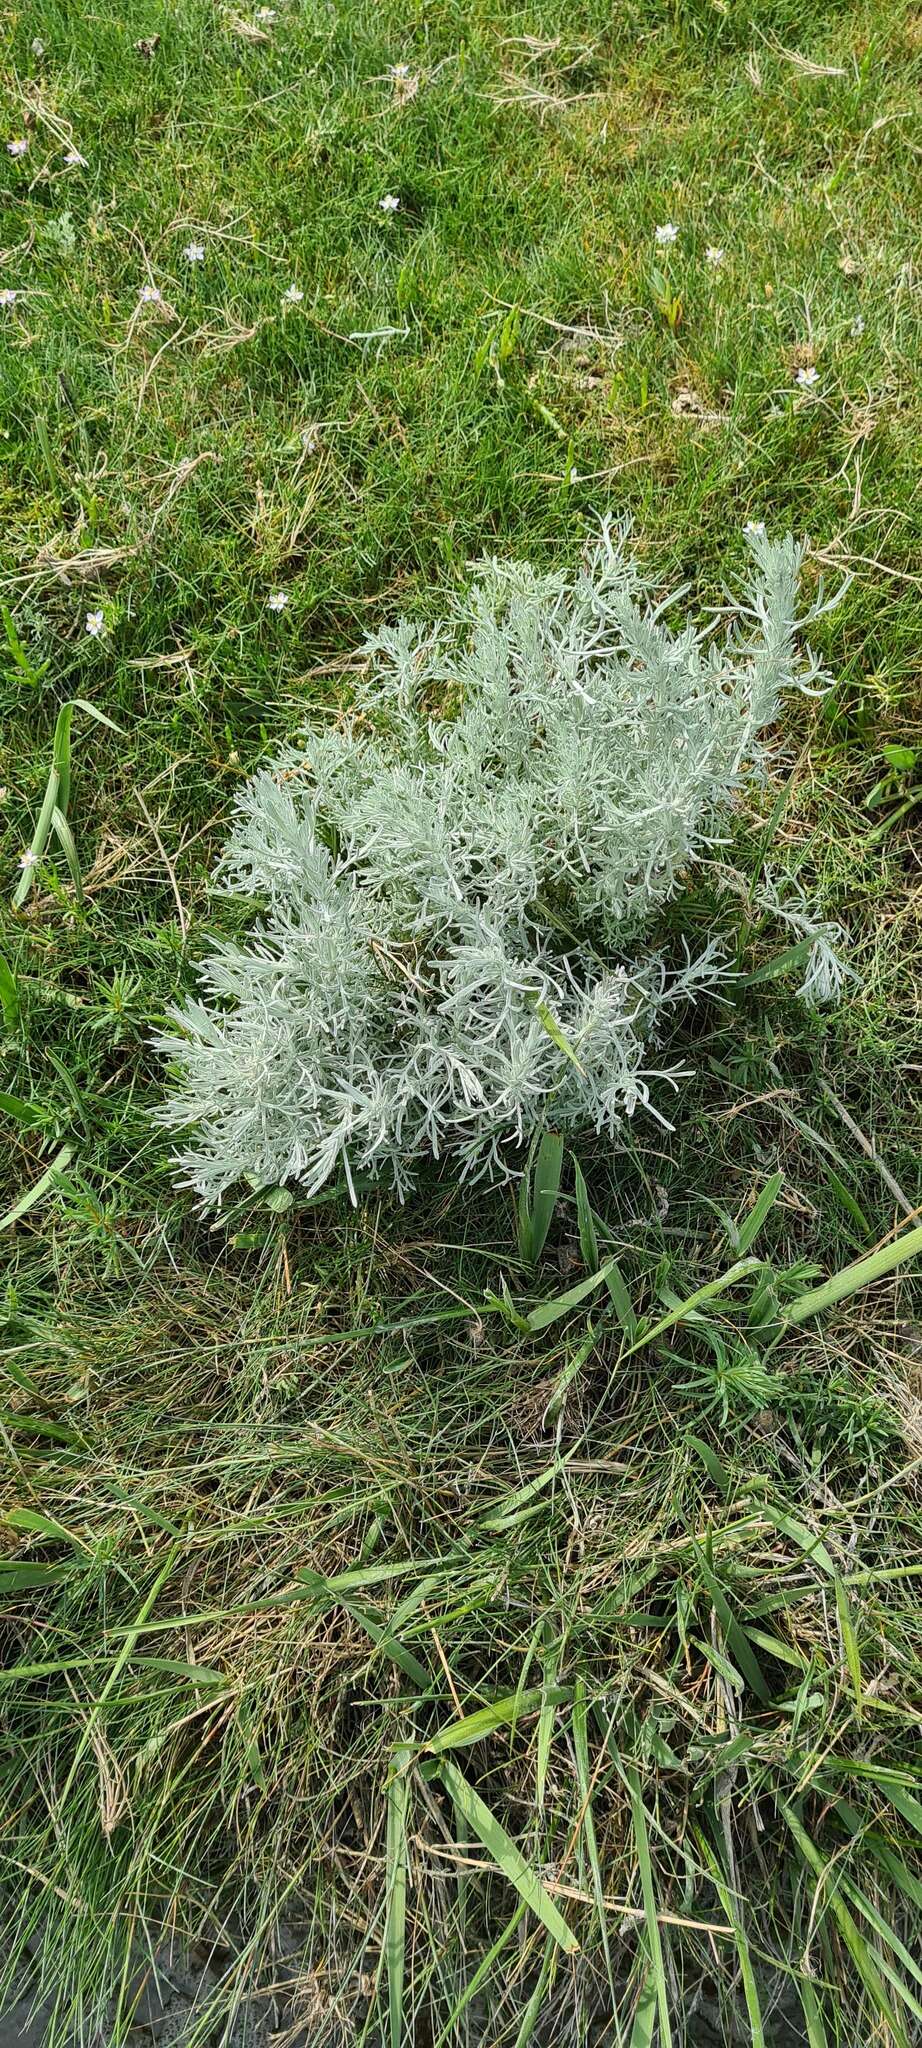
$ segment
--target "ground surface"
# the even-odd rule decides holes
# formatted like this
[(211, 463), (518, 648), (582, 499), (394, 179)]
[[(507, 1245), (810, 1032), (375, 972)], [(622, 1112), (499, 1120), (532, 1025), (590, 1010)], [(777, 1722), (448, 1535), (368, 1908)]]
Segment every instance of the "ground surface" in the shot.
[[(44, 3), (6, 10), (5, 149), (0, 168), (0, 497), (8, 639), (2, 670), (4, 1145), (4, 1221), (5, 1679), (0, 1726), (1, 1983), (45, 1998), (44, 2041), (126, 2039), (143, 1957), (196, 1941), (211, 1991), (179, 2001), (182, 2040), (612, 2042), (901, 2043), (920, 2040), (918, 1469), (922, 1456), (922, 1337), (904, 1273), (774, 1342), (797, 1261), (830, 1271), (891, 1236), (920, 1200), (918, 782), (922, 616), (918, 459), (922, 279), (918, 255), (922, 16), (902, 4), (815, 6), (770, 0), (484, 5), (125, 5), (94, 10)], [(855, 979), (838, 1013), (810, 1019), (783, 971), (701, 1026), (675, 1138), (637, 1130), (624, 1156), (581, 1155), (603, 1249), (616, 1253), (635, 1312), (660, 1320), (729, 1268), (760, 1189), (784, 1176), (756, 1244), (775, 1274), (757, 1306), (733, 1288), (639, 1347), (622, 1299), (523, 1333), (485, 1300), (503, 1277), (525, 1311), (584, 1275), (570, 1166), (543, 1262), (522, 1265), (511, 1205), (438, 1186), (403, 1216), (387, 1203), (271, 1212), (251, 1201), (216, 1229), (178, 1193), (149, 1112), (164, 1083), (148, 1037), (191, 977), (213, 913), (206, 882), (239, 781), (318, 703), (334, 705), (369, 625), (434, 608), (484, 550), (569, 561), (606, 508), (630, 511), (644, 561), (705, 604), (738, 572), (747, 519), (811, 535), (809, 579), (854, 577), (817, 639), (839, 686), (789, 714), (765, 804), (735, 820), (741, 964), (758, 972), (779, 948), (745, 903), (766, 852), (848, 928)], [(63, 829), (22, 869), (42, 808), (60, 705), (74, 705)], [(575, 1962), (510, 1878), (513, 1840), (583, 1945)]]

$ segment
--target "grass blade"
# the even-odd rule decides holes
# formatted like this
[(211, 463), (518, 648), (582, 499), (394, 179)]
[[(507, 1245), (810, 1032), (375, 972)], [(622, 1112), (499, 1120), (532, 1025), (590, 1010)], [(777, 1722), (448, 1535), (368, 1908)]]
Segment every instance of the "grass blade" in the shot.
[(783, 1174), (778, 1170), (764, 1186), (752, 1209), (735, 1232), (736, 1240), (735, 1248), (737, 1255), (742, 1256), (748, 1252), (780, 1192), (783, 1182)]
[(819, 1287), (805, 1294), (782, 1310), (785, 1323), (798, 1324), (860, 1291), (905, 1262), (922, 1254), (922, 1225), (918, 1225), (878, 1250), (842, 1269)]
[(0, 955), (0, 1005), (6, 1030), (11, 1033), (15, 1030), (19, 1022), (20, 1008), (18, 985), (12, 970), (4, 958)]
[(56, 1175), (64, 1171), (73, 1156), (73, 1146), (64, 1144), (38, 1181), (15, 1202), (0, 1219), (0, 1231), (4, 1230), (22, 1218), (53, 1187)]
[(455, 1804), (494, 1862), (565, 1953), (572, 1954), (579, 1948), (578, 1942), (535, 1871), (531, 1868), (494, 1814), (452, 1761), (445, 1759), (438, 1762), (437, 1771)]
[(395, 1752), (387, 1792), (386, 1851), (386, 1884), (387, 1912), (384, 1942), (388, 1988), (389, 2036), (390, 2048), (401, 2048), (403, 2037), (403, 1992), (405, 1960), (407, 1868), (407, 1820), (409, 1789), (408, 1771), (411, 1758), (410, 1749), (400, 1747)]
[(544, 1247), (556, 1204), (559, 1190), (563, 1152), (563, 1140), (558, 1134), (544, 1133), (539, 1146), (533, 1176), (533, 1196), (531, 1214), (531, 1260), (536, 1263)]
[(645, 1812), (638, 1773), (635, 1764), (625, 1764), (624, 1771), (629, 1790), (635, 1849), (639, 1868), (647, 1938), (649, 1947), (659, 2024), (661, 2048), (672, 2048), (668, 1995), (661, 1934), (657, 1913), (655, 1892)]
[(600, 1259), (597, 1235), (585, 1180), (579, 1163), (574, 1156), (573, 1165), (576, 1211), (581, 1255), (589, 1273), (594, 1274), (599, 1269)]

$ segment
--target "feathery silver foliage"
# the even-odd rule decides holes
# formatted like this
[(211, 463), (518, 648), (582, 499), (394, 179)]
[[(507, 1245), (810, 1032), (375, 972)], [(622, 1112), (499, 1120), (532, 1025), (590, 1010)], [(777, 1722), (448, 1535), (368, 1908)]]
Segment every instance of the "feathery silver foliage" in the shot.
[(211, 1204), (244, 1175), (260, 1186), (292, 1179), (313, 1193), (335, 1172), (384, 1178), (403, 1197), (423, 1160), (450, 1154), (461, 1174), (499, 1176), (520, 1170), (523, 1147), (542, 1124), (612, 1133), (640, 1105), (665, 1121), (661, 1102), (683, 1072), (656, 1052), (671, 1010), (721, 977), (717, 945), (673, 968), (643, 949), (644, 928), (692, 863), (720, 841), (721, 817), (742, 782), (760, 772), (763, 735), (786, 688), (823, 686), (814, 656), (796, 651), (799, 545), (751, 534), (752, 576), (742, 599), (706, 629), (666, 621), (681, 592), (660, 603), (625, 547), (626, 529), (607, 522), (576, 576), (537, 573), (523, 563), (486, 562), (448, 619), (425, 628), (404, 621), (371, 637), (348, 714), (311, 730), (245, 787), (217, 876), (220, 889), (255, 903), (249, 941), (218, 943), (200, 971), (202, 999), (187, 1002), (162, 1040), (176, 1079), (160, 1120), (192, 1135), (178, 1158), (184, 1178)]

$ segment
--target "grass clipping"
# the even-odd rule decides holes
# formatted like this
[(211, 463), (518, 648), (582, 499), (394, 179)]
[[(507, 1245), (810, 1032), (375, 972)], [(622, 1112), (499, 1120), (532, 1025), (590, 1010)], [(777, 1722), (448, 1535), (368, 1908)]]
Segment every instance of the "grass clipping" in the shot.
[(625, 532), (607, 523), (578, 573), (539, 575), (524, 563), (485, 563), (447, 620), (427, 627), (401, 621), (372, 637), (348, 715), (320, 725), (246, 786), (217, 877), (221, 890), (254, 903), (251, 937), (218, 944), (201, 969), (204, 1000), (188, 1002), (160, 1043), (174, 1064), (175, 1083), (161, 1120), (193, 1133), (179, 1160), (184, 1178), (211, 1204), (245, 1175), (259, 1186), (294, 1180), (312, 1195), (333, 1175), (380, 1177), (405, 1195), (422, 1160), (451, 1153), (462, 1175), (501, 1177), (519, 1169), (523, 1147), (541, 1126), (612, 1133), (640, 1104), (654, 1112), (682, 1070), (656, 1054), (670, 1012), (722, 975), (717, 943), (671, 966), (643, 942), (653, 915), (713, 843), (734, 792), (763, 765), (763, 735), (785, 690), (821, 681), (815, 657), (797, 650), (801, 626), (796, 601), (803, 546), (751, 530), (752, 579), (721, 631), (665, 622), (684, 590), (661, 602), (625, 547)]

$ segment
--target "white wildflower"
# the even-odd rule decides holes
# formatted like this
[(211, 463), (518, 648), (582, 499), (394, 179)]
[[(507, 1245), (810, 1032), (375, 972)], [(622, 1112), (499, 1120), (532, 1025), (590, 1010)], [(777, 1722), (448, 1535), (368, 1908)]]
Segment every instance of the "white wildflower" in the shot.
[(859, 313), (851, 323), (850, 331), (851, 337), (858, 338), (864, 334), (866, 325), (864, 317)]
[(87, 612), (85, 619), (85, 629), (88, 635), (95, 638), (103, 637), (105, 633), (105, 618), (102, 609)]
[(203, 263), (205, 259), (205, 248), (200, 242), (192, 241), (183, 248), (182, 254), (185, 260), (191, 264)]
[(302, 303), (304, 297), (304, 293), (302, 289), (292, 282), (283, 294), (283, 303), (294, 304)]
[(390, 66), (388, 75), (394, 80), (398, 82), (404, 82), (410, 75), (410, 66), (406, 63), (398, 63)]
[(147, 283), (141, 286), (139, 292), (139, 303), (147, 304), (162, 303), (162, 294), (159, 288), (155, 285)]
[(5, 287), (0, 290), (0, 306), (5, 308), (13, 306), (16, 302), (18, 295), (16, 288)]
[(274, 591), (269, 594), (267, 602), (269, 610), (275, 613), (281, 612), (287, 605), (289, 601), (287, 592), (282, 591)]
[(18, 866), (23, 870), (28, 870), (38, 865), (39, 857), (34, 850), (30, 848), (22, 852), (18, 857)]
[(18, 137), (8, 141), (6, 146), (7, 150), (11, 157), (18, 158), (23, 156), (27, 153), (29, 145), (27, 137)]
[(66, 167), (82, 167), (85, 161), (77, 149), (71, 148), (65, 152), (63, 161)]
[(710, 267), (717, 268), (723, 264), (725, 259), (725, 250), (720, 246), (708, 245), (705, 251), (705, 260)]
[(31, 46), (31, 51), (34, 57), (40, 59), (45, 53), (45, 47), (44, 43), (40, 37), (37, 36), (32, 39)]
[(398, 210), (401, 202), (399, 196), (392, 193), (386, 193), (378, 202), (380, 209), (385, 212), (392, 213)]
[(808, 389), (813, 387), (819, 382), (819, 372), (815, 365), (800, 366), (796, 371), (794, 380), (801, 388)]
[(272, 25), (276, 23), (278, 19), (277, 10), (269, 6), (260, 6), (256, 11), (256, 17), (257, 21), (265, 25)]
[(743, 527), (744, 536), (749, 540), (764, 538), (766, 534), (765, 522), (761, 520), (749, 520)]
[(655, 226), (654, 230), (656, 243), (660, 245), (673, 244), (679, 237), (679, 228), (674, 222), (667, 222)]

